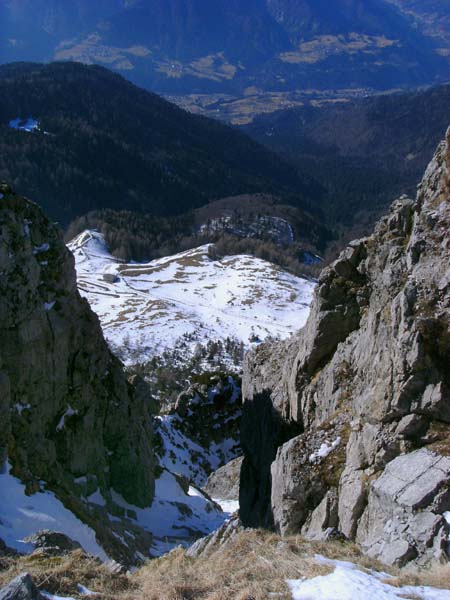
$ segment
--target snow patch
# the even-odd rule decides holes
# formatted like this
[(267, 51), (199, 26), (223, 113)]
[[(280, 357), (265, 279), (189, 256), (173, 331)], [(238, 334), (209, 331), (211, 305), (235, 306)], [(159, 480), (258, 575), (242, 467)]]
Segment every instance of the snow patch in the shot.
[(10, 466), (8, 462), (5, 471), (0, 473), (0, 538), (10, 547), (24, 553), (31, 553), (35, 547), (22, 541), (39, 530), (46, 528), (63, 533), (80, 544), (85, 551), (105, 561), (110, 560), (96, 540), (94, 531), (76, 517), (50, 492), (39, 492), (31, 496), (25, 495), (25, 486), (17, 479), (10, 474)]
[(9, 121), (9, 127), (16, 130), (20, 131), (24, 131), (30, 133), (37, 131), (39, 131), (40, 127), (39, 122), (31, 117), (27, 119), (17, 118)]
[(92, 503), (102, 507), (106, 506), (106, 502), (104, 498), (98, 489), (92, 494), (86, 498), (89, 503)]
[(65, 597), (57, 596), (46, 592), (42, 592), (41, 590), (41, 594), (48, 600), (76, 600), (73, 598), (69, 597)]
[(373, 571), (365, 572), (359, 569), (355, 564), (345, 561), (334, 561), (321, 557), (316, 557), (317, 561), (335, 567), (334, 572), (328, 575), (316, 577), (311, 579), (289, 580), (287, 582), (291, 591), (293, 600), (366, 600), (371, 597), (380, 600), (395, 600), (407, 598), (416, 598), (420, 600), (450, 600), (450, 591), (421, 586), (394, 587), (388, 583), (390, 576), (385, 573), (378, 573)]
[(72, 409), (70, 405), (68, 405), (68, 407), (65, 412), (62, 416), (56, 428), (57, 431), (61, 431), (65, 426), (65, 422), (66, 418), (77, 415), (79, 411)]
[(226, 513), (230, 516), (239, 510), (239, 500), (225, 500), (221, 499), (213, 498), (214, 502), (216, 502), (220, 506), (224, 513)]
[(339, 437), (330, 444), (326, 443), (328, 442), (323, 443), (317, 451), (310, 455), (309, 460), (312, 463), (318, 462), (322, 459), (327, 457), (330, 453), (338, 447), (341, 441), (341, 437)]
[(86, 587), (80, 584), (77, 584), (77, 590), (80, 595), (85, 596), (100, 596), (101, 594), (94, 592), (90, 590)]
[(33, 252), (34, 255), (47, 252), (50, 248), (50, 246), (48, 243), (44, 243), (40, 246), (36, 247), (34, 247)]

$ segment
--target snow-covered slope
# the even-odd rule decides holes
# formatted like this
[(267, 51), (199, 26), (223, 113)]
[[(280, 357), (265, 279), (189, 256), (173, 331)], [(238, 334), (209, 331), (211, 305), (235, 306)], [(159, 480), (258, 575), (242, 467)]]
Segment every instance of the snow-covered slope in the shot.
[(52, 492), (44, 491), (29, 495), (25, 494), (25, 485), (10, 474), (10, 467), (7, 463), (0, 471), (0, 537), (9, 547), (17, 550), (22, 553), (31, 552), (34, 548), (32, 544), (27, 543), (23, 539), (43, 529), (48, 529), (64, 533), (81, 544), (85, 551), (104, 560), (108, 559), (107, 555), (98, 543), (94, 531), (83, 523), (58, 500)]
[[(155, 497), (151, 506), (144, 509), (129, 504), (117, 493), (113, 492), (112, 496), (115, 506), (127, 512), (127, 521), (107, 512), (111, 524), (122, 520), (125, 524), (124, 535), (114, 532), (112, 534), (126, 546), (133, 546), (133, 532), (126, 527), (126, 523), (135, 525), (153, 534), (153, 542), (145, 554), (136, 551), (135, 561), (158, 556), (180, 544), (185, 546), (189, 545), (197, 538), (208, 534), (223, 524), (230, 516), (229, 506), (224, 506), (223, 512), (194, 486), (190, 486), (188, 490), (183, 489), (176, 476), (166, 470), (162, 470), (156, 481)], [(10, 473), (10, 467), (7, 463), (0, 473), (0, 537), (7, 546), (25, 554), (33, 551), (35, 546), (24, 539), (40, 530), (47, 529), (63, 533), (79, 543), (85, 551), (105, 561), (110, 561), (107, 553), (99, 543), (93, 530), (79, 519), (57, 499), (55, 495), (43, 486), (42, 490), (31, 495), (26, 494), (24, 485)], [(99, 510), (108, 510), (111, 506), (99, 491), (82, 501)]]
[(125, 264), (110, 255), (102, 235), (93, 231), (85, 231), (68, 245), (75, 256), (79, 288), (101, 320), (104, 333), (113, 349), (127, 362), (141, 362), (168, 349), (172, 350), (181, 343), (187, 344), (188, 351), (194, 352), (196, 345), (212, 340), (236, 339), (247, 345), (253, 340), (264, 340), (268, 335), (284, 338), (305, 324), (315, 283), (294, 276), (265, 261), (244, 255), (226, 257), (220, 260), (211, 260), (208, 256), (208, 245), (145, 264)]
[(157, 417), (156, 422), (156, 434), (160, 436), (162, 447), (159, 456), (160, 465), (171, 471), (181, 474), (193, 481), (197, 485), (204, 485), (209, 474), (230, 461), (240, 455), (239, 439), (224, 437), (220, 443), (211, 442), (208, 448), (202, 446), (183, 432), (181, 426), (182, 420), (177, 414)]
[(334, 571), (330, 574), (318, 576), (311, 579), (288, 580), (287, 582), (292, 593), (293, 600), (365, 600), (371, 598), (382, 600), (412, 599), (419, 600), (450, 600), (450, 591), (431, 587), (406, 585), (401, 587), (389, 584), (394, 578), (387, 573), (371, 570), (358, 568), (356, 564), (346, 561), (328, 559), (320, 555), (315, 555), (315, 559), (318, 565), (334, 567)]

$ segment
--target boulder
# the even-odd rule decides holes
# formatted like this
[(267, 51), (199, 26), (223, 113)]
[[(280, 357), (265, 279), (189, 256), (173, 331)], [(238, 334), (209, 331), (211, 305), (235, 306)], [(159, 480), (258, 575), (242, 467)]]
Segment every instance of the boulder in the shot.
[(31, 577), (28, 573), (23, 573), (17, 577), (0, 590), (0, 600), (45, 600), (45, 598), (36, 587)]
[(235, 500), (239, 498), (239, 490), (240, 474), (243, 458), (239, 457), (231, 461), (211, 474), (208, 479), (204, 487), (204, 489), (210, 497), (223, 500)]
[(61, 555), (66, 554), (78, 549), (81, 549), (81, 545), (64, 534), (48, 530), (41, 530), (26, 538), (24, 541), (33, 545), (35, 549), (46, 554), (57, 555)]

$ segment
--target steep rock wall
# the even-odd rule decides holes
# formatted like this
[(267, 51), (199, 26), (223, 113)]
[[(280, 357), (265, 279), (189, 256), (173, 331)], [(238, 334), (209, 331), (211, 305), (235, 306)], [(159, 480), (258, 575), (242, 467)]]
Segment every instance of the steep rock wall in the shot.
[[(450, 139), (448, 135), (427, 169), (415, 202), (404, 197), (394, 203), (389, 214), (378, 223), (372, 236), (352, 243), (321, 275), (307, 325), (288, 342), (261, 346), (246, 357), (243, 386), (244, 401), (243, 445), (245, 456), (241, 477), (241, 516), (245, 525), (273, 523), (282, 534), (301, 532), (314, 538), (334, 528), (351, 539), (356, 539), (369, 554), (399, 565), (413, 559), (425, 562), (435, 556), (445, 556), (447, 525), (441, 513), (450, 509), (448, 466), (450, 423)], [(407, 489), (412, 490), (407, 499), (402, 493)], [(431, 466), (423, 473), (422, 464)]]
[[(121, 363), (111, 354), (103, 337), (97, 318), (77, 291), (73, 257), (64, 245), (61, 230), (46, 218), (38, 206), (12, 192), (8, 186), (0, 185), (0, 463), (9, 458), (13, 474), (25, 482), (30, 493), (40, 489), (42, 481), (76, 513), (92, 525), (105, 543), (109, 541), (111, 554), (130, 563), (130, 556), (123, 556), (102, 518), (93, 516), (83, 499), (97, 489), (107, 498), (113, 489), (132, 504), (143, 507), (151, 504), (154, 492), (154, 460), (151, 442), (152, 428), (147, 398), (142, 381), (127, 380)], [(144, 534), (143, 548), (148, 551), (151, 536)]]

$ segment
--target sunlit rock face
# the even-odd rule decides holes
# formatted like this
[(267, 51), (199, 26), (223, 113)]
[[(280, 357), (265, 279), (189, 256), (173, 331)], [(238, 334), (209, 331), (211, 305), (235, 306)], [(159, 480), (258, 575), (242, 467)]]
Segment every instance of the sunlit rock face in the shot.
[(274, 524), (281, 533), (300, 532), (318, 537), (318, 522), (324, 537), (333, 532), (357, 540), (368, 554), (399, 566), (411, 560), (423, 562), (445, 555), (448, 526), (443, 515), (450, 507), (448, 488), (448, 437), (450, 429), (450, 334), (450, 208), (449, 139), (448, 135), (427, 169), (415, 201), (404, 197), (392, 204), (391, 212), (378, 223), (372, 236), (353, 242), (321, 276), (307, 325), (291, 341), (261, 346), (247, 356), (243, 383), (244, 411), (242, 444), (245, 452), (241, 481), (241, 513), (244, 523)]

